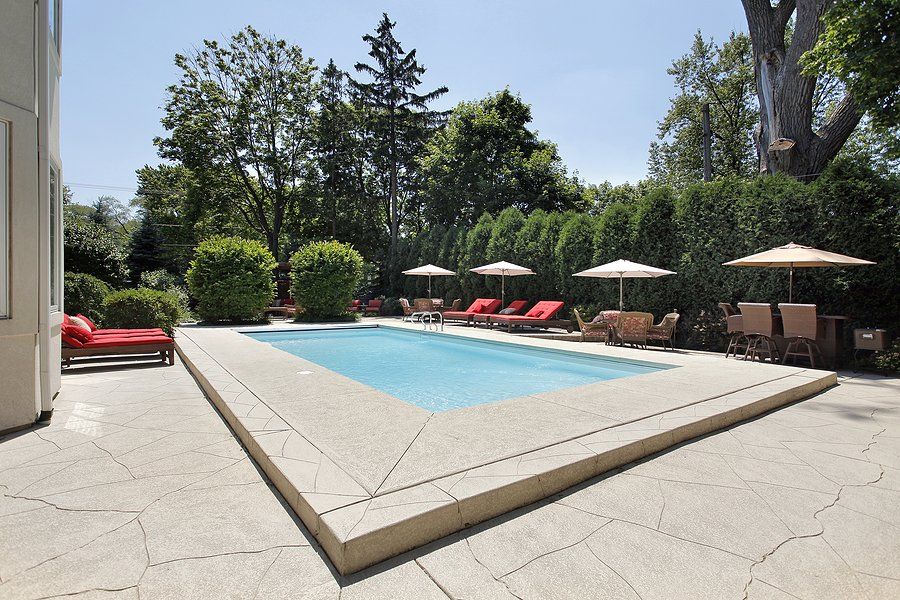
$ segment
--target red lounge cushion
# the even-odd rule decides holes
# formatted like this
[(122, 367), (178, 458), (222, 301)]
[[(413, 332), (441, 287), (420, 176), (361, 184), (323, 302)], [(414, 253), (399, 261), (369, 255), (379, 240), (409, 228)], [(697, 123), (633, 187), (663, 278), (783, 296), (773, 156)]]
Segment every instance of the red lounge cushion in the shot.
[(99, 329), (92, 333), (94, 337), (107, 337), (112, 335), (117, 336), (129, 336), (166, 335), (162, 329), (158, 328), (151, 328), (149, 329)]
[(97, 348), (104, 348), (120, 346), (152, 345), (167, 344), (173, 343), (173, 339), (163, 335), (148, 335), (146, 336), (132, 336), (128, 337), (110, 336), (105, 336), (96, 338), (91, 342), (82, 346), (86, 349)]
[(486, 308), (484, 304), (479, 303), (466, 312), (468, 312), (472, 314), (482, 314), (485, 309)]
[(79, 312), (76, 316), (87, 324), (92, 332), (96, 331), (98, 328), (89, 318), (80, 313)]
[(60, 327), (62, 331), (68, 338), (72, 338), (84, 344), (88, 343), (93, 340), (93, 336), (91, 332), (75, 324), (64, 324)]
[(482, 299), (477, 299), (463, 312), (470, 313), (475, 312), (475, 309), (479, 307), (482, 303)]
[(74, 348), (82, 348), (84, 344), (76, 338), (68, 334), (65, 328), (70, 326), (63, 325), (63, 329), (61, 333), (62, 342), (69, 347)]

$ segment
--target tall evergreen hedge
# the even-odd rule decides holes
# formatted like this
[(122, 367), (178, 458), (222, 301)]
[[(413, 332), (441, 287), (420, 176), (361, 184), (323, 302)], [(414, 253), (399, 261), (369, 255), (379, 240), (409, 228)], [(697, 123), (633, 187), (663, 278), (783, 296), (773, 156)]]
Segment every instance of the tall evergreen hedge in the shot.
[(499, 281), (467, 272), (469, 268), (497, 260), (509, 260), (532, 268), (538, 275), (508, 280), (507, 295), (530, 300), (559, 299), (591, 311), (618, 306), (618, 281), (571, 278), (573, 272), (620, 258), (674, 270), (678, 275), (654, 279), (633, 279), (625, 282), (625, 308), (653, 312), (657, 319), (673, 308), (681, 313), (680, 342), (690, 347), (717, 349), (725, 338), (717, 302), (757, 301), (775, 303), (787, 301), (788, 273), (786, 269), (724, 267), (723, 262), (793, 241), (878, 262), (874, 267), (798, 269), (795, 273), (794, 301), (816, 303), (821, 313), (849, 315), (851, 326), (886, 326), (900, 336), (900, 177), (881, 175), (854, 161), (836, 161), (822, 177), (808, 185), (783, 176), (720, 180), (693, 185), (677, 192), (665, 187), (649, 187), (633, 200), (611, 204), (600, 215), (535, 211), (527, 216), (510, 207), (495, 217), (484, 215), (472, 229), (429, 231), (403, 241), (401, 250), (390, 264), (388, 296), (425, 296), (426, 282), (421, 278), (401, 276), (400, 271), (429, 262), (457, 271), (460, 276), (444, 278), (436, 289), (444, 291), (446, 299), (499, 295)]

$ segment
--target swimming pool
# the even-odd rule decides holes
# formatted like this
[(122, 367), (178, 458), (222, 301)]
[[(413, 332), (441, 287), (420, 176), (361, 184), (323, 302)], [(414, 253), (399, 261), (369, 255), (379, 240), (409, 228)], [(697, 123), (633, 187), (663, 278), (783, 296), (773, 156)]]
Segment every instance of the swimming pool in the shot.
[(251, 333), (246, 335), (430, 411), (443, 411), (613, 379), (654, 372), (671, 367), (667, 365), (610, 359), (603, 357), (496, 342), (467, 339), (455, 336), (378, 327)]

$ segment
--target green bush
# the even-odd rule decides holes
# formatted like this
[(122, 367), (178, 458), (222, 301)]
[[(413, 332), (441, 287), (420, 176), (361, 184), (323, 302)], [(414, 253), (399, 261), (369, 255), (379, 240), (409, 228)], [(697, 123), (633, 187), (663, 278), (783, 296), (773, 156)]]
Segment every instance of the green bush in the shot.
[(349, 245), (335, 241), (311, 242), (293, 254), (290, 260), (292, 271), (292, 284), (291, 291), (298, 307), (302, 309), (305, 319), (314, 320), (334, 318), (344, 314), (362, 275), (363, 260), (360, 254)]
[(118, 245), (114, 234), (103, 227), (67, 211), (64, 215), (64, 259), (66, 271), (92, 275), (115, 287), (124, 285), (128, 275), (125, 253)]
[(71, 315), (82, 314), (98, 325), (104, 321), (103, 314), (103, 302), (106, 296), (112, 291), (109, 285), (97, 277), (83, 273), (66, 272), (64, 276), (64, 304), (66, 312)]
[(169, 293), (145, 288), (137, 288), (118, 291), (110, 294), (105, 298), (103, 305), (104, 326), (110, 328), (152, 328), (159, 327), (171, 335), (181, 319), (181, 311), (178, 298)]
[(184, 285), (179, 282), (179, 278), (164, 269), (142, 272), (140, 276), (140, 287), (162, 291), (172, 294), (178, 298), (180, 307), (185, 316), (189, 313), (189, 296), (187, 290)]
[(217, 236), (200, 243), (197, 248), (186, 277), (190, 293), (197, 302), (196, 310), (202, 320), (209, 321), (230, 321), (237, 322), (260, 320), (264, 310), (273, 299), (275, 288), (273, 273), (276, 263), (270, 251), (257, 241), (234, 237), (223, 237)]
[(900, 340), (896, 340), (887, 350), (877, 353), (874, 359), (874, 363), (877, 369), (884, 372), (892, 374), (900, 374)]

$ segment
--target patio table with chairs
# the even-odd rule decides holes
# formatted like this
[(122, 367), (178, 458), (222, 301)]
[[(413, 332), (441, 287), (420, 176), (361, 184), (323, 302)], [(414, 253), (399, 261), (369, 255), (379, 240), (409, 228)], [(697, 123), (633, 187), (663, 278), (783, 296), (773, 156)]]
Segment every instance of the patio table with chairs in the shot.
[(841, 315), (817, 315), (817, 307), (813, 304), (779, 303), (777, 313), (768, 303), (738, 303), (738, 311), (729, 303), (723, 302), (719, 304), (725, 316), (730, 337), (726, 354), (742, 355), (744, 359), (759, 359), (774, 362), (796, 361), (797, 357), (805, 357), (813, 367), (823, 365), (833, 369), (840, 366), (843, 349), (843, 326), (848, 317)]

